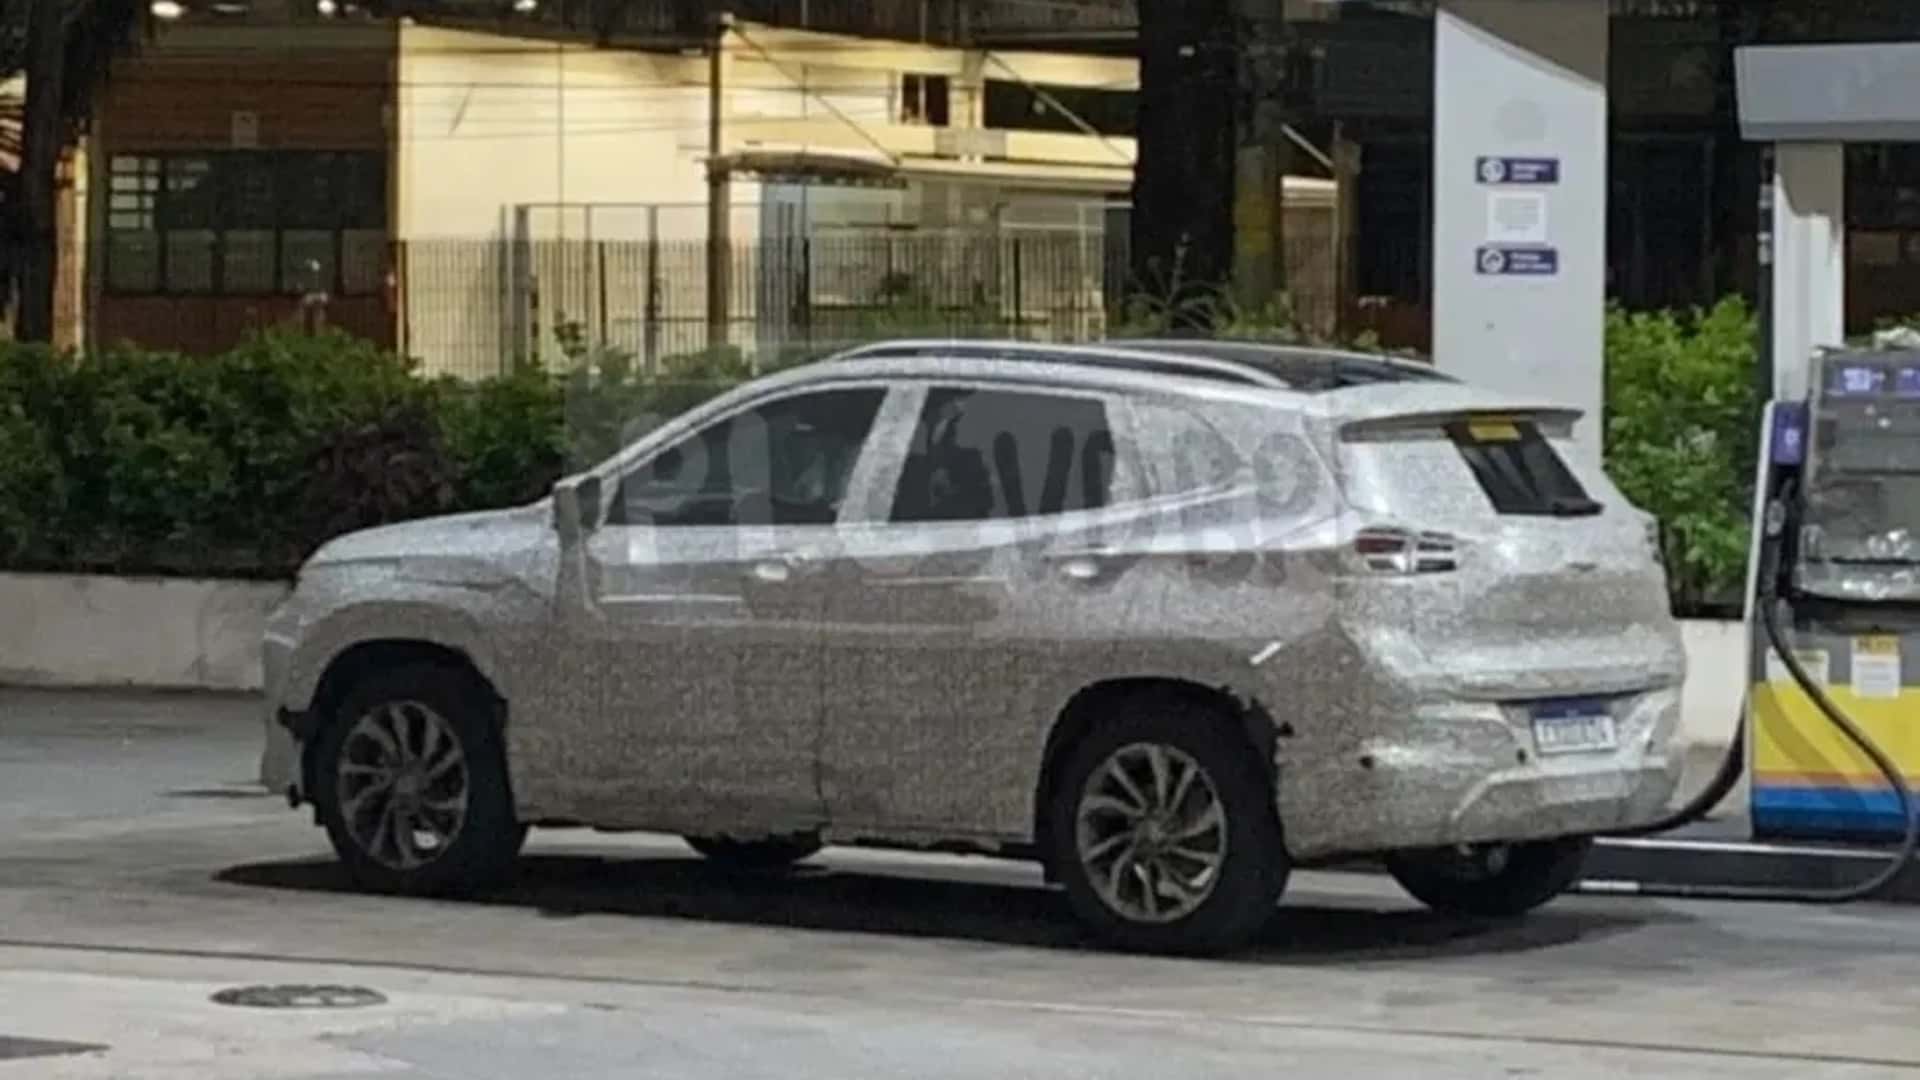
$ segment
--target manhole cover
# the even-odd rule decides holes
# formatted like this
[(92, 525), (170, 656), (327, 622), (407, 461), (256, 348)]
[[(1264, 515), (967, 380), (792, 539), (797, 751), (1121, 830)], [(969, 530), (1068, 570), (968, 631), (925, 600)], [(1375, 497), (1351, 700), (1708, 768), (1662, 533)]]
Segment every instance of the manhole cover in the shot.
[(387, 999), (381, 994), (368, 988), (331, 985), (261, 985), (225, 989), (214, 994), (211, 999), (218, 1004), (257, 1008), (298, 1008), (305, 1009), (362, 1007), (383, 1004)]

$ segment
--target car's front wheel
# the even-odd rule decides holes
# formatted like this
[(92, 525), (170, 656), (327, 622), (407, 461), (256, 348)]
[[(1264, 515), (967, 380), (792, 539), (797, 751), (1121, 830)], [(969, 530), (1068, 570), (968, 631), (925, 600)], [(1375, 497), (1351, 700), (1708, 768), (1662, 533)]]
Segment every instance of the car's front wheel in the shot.
[(1385, 861), (1391, 874), (1409, 894), (1435, 910), (1451, 914), (1493, 918), (1516, 917), (1544, 905), (1570, 888), (1577, 881), (1592, 843), (1588, 838), (1504, 845), (1486, 845), (1463, 849), (1437, 849), (1392, 853)]
[(1258, 756), (1225, 718), (1202, 705), (1171, 695), (1145, 695), (1123, 702), (1074, 749), (1052, 794), (1050, 829), (1053, 866), (1077, 914), (1107, 940), (1124, 948), (1160, 953), (1215, 954), (1244, 946), (1272, 917), (1290, 871), (1271, 787)]
[(374, 673), (351, 689), (312, 749), (315, 802), (331, 842), (356, 885), (373, 891), (420, 895), (442, 895), (473, 891), (496, 883), (509, 874), (527, 833), (515, 818), (499, 734), (488, 697), (472, 676), (454, 669), (428, 665), (411, 665)]

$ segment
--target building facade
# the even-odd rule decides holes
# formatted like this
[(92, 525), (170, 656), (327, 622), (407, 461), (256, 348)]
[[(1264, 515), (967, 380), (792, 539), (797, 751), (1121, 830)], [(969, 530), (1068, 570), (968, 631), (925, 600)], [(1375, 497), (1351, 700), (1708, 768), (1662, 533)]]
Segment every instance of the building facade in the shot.
[[(90, 339), (209, 353), (265, 328), (316, 318), (418, 356), (432, 369), (484, 374), (525, 358), (552, 361), (587, 337), (647, 356), (711, 344), (710, 255), (730, 262), (723, 340), (748, 348), (812, 329), (818, 309), (871, 307), (877, 295), (942, 276), (948, 293), (1002, 308), (1009, 327), (1065, 311), (1045, 333), (1097, 334), (1108, 307), (1107, 205), (1126, 199), (1136, 150), (1125, 132), (1096, 129), (1053, 93), (1112, 103), (1138, 93), (1137, 67), (1129, 56), (1041, 49), (1073, 24), (1074, 5), (982, 0), (907, 5), (742, 3), (729, 31), (716, 34), (711, 4), (642, 0), (612, 5), (418, 3), (402, 9), (327, 0), (189, 0), (103, 89), (90, 142), (87, 321)], [(712, 161), (724, 162), (724, 244), (714, 245), (707, 208)], [(1303, 209), (1324, 203), (1324, 183), (1305, 178), (1294, 193)]]

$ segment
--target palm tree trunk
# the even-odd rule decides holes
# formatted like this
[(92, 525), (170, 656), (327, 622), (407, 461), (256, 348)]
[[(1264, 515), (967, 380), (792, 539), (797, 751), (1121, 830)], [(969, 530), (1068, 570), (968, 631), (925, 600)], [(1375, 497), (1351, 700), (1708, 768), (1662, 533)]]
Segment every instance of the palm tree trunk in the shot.
[(65, 55), (64, 6), (61, 0), (31, 0), (25, 69), (27, 84), (22, 130), (19, 221), (22, 249), (18, 254), (18, 304), (14, 337), (22, 342), (52, 341), (59, 243), (56, 210), (57, 172), (64, 140), (61, 106)]

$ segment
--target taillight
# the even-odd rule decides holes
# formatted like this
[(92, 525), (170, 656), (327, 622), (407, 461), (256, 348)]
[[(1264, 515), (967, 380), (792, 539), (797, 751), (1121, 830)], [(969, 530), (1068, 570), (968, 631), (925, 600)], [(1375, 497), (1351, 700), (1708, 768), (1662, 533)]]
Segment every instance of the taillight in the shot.
[(1405, 575), (1452, 572), (1459, 568), (1457, 539), (1445, 533), (1423, 532), (1387, 527), (1374, 527), (1361, 530), (1353, 541), (1353, 550), (1365, 568), (1376, 573)]

